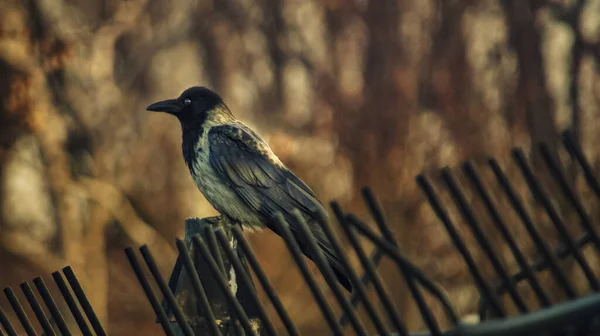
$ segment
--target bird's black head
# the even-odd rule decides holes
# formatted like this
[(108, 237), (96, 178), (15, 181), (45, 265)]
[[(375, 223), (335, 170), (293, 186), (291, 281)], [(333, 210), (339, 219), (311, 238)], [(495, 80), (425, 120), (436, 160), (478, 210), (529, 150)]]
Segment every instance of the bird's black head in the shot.
[(222, 114), (220, 113), (230, 114), (229, 110), (225, 106), (220, 96), (216, 93), (205, 87), (191, 87), (183, 92), (178, 98), (161, 101), (152, 104), (147, 107), (147, 111), (163, 112), (171, 114), (175, 116), (179, 119), (183, 126), (200, 125), (212, 114)]

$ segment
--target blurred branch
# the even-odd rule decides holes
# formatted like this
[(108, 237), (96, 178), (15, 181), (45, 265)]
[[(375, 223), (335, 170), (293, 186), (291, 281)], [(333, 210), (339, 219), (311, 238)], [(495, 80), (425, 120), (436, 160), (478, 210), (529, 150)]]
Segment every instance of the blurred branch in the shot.
[(87, 287), (95, 289), (88, 293), (88, 297), (93, 303), (100, 321), (105, 325), (108, 321), (108, 314), (109, 280), (108, 259), (105, 252), (107, 243), (106, 234), (106, 226), (113, 218), (111, 213), (101, 206), (94, 206), (90, 213), (90, 222), (87, 227), (86, 237), (84, 239), (86, 250), (86, 260), (85, 269), (88, 280)]
[(433, 34), (433, 41), (431, 53), (431, 64), (426, 71), (430, 71), (430, 78), (421, 94), (425, 96), (431, 94), (430, 98), (434, 103), (432, 107), (448, 126), (449, 131), (455, 133), (453, 137), (460, 147), (463, 155), (467, 157), (480, 154), (484, 147), (472, 145), (483, 143), (484, 134), (481, 127), (482, 122), (479, 99), (470, 89), (473, 85), (475, 72), (473, 66), (468, 57), (468, 42), (462, 32), (464, 19), (469, 8), (473, 5), (473, 1), (460, 1), (456, 2), (440, 1), (439, 6), (440, 14), (438, 18), (437, 28)]
[[(90, 62), (96, 65), (105, 63), (105, 66), (95, 66), (98, 72), (94, 73), (96, 86), (109, 85), (118, 91), (114, 79), (113, 72), (115, 68), (115, 59), (118, 55), (115, 52), (115, 45), (118, 39), (127, 32), (135, 29), (140, 20), (143, 15), (148, 3), (147, 0), (132, 1), (120, 2), (112, 17), (104, 24), (95, 31), (92, 40), (91, 48), (92, 54)], [(127, 73), (120, 76), (122, 78), (127, 78), (131, 80), (126, 84), (124, 89), (127, 91), (145, 66), (154, 54), (157, 46), (152, 44), (154, 50), (148, 50), (148, 47), (138, 50), (138, 56), (141, 56), (139, 65), (128, 69), (124, 69)]]
[(598, 49), (594, 50), (593, 45), (584, 39), (581, 29), (581, 17), (586, 4), (586, 0), (576, 0), (569, 9), (555, 3), (549, 3), (548, 7), (555, 18), (569, 26), (573, 33), (574, 37), (574, 41), (571, 50), (571, 69), (568, 81), (569, 100), (572, 107), (572, 128), (576, 141), (579, 142), (581, 133), (581, 110), (579, 100), (579, 86), (581, 63), (584, 53), (590, 52), (596, 57), (597, 61), (600, 60), (600, 52)]
[[(565, 7), (553, 2), (548, 3), (548, 7), (553, 16), (558, 20), (569, 26), (573, 33), (574, 39), (571, 49), (570, 72), (568, 79), (569, 102), (572, 110), (571, 121), (571, 128), (575, 137), (576, 142), (581, 143), (581, 112), (579, 88), (581, 75), (581, 66), (583, 58), (586, 54), (591, 54), (594, 58), (597, 65), (600, 65), (600, 43), (587, 41), (585, 39), (581, 29), (582, 25), (582, 15), (587, 3), (585, 0), (577, 0), (569, 7)], [(572, 163), (569, 173), (572, 181), (575, 180), (577, 172), (576, 165)]]
[[(67, 136), (67, 122), (62, 117), (59, 110), (54, 106), (53, 92), (47, 81), (49, 72), (62, 70), (65, 58), (62, 54), (65, 50), (56, 50), (52, 48), (54, 41), (48, 43), (49, 33), (45, 26), (44, 12), (41, 8), (41, 2), (32, 0), (27, 2), (28, 16), (23, 16), (22, 23), (30, 32), (29, 37), (24, 37), (20, 40), (3, 39), (0, 48), (0, 57), (7, 62), (9, 66), (23, 73), (27, 79), (21, 87), (8, 93), (7, 101), (11, 101), (16, 97), (27, 100), (27, 104), (20, 113), (27, 114), (28, 131), (32, 133), (38, 138), (41, 149), (41, 158), (44, 162), (52, 201), (56, 211), (56, 222), (60, 227), (60, 240), (65, 260), (69, 263), (81, 263), (81, 242), (78, 236), (81, 231), (81, 219), (77, 197), (73, 193), (69, 160), (63, 149), (64, 142)], [(5, 78), (11, 86), (15, 78)], [(54, 5), (61, 6), (57, 1)]]
[[(558, 132), (554, 123), (554, 103), (548, 91), (544, 69), (544, 59), (542, 55), (540, 29), (535, 23), (534, 19), (544, 3), (538, 1), (532, 2), (525, 2), (517, 0), (501, 1), (504, 10), (509, 30), (509, 40), (517, 55), (519, 70), (519, 82), (515, 93), (518, 104), (511, 108), (512, 117), (525, 125), (533, 143), (544, 142), (549, 145), (553, 155), (557, 158), (557, 146)], [(535, 167), (540, 167), (542, 163), (540, 155), (535, 152), (533, 156), (533, 163)]]
[(26, 260), (36, 267), (40, 269), (45, 273), (51, 273), (68, 265), (67, 261), (59, 257), (54, 253), (48, 249), (37, 240), (24, 233), (3, 230), (0, 236), (0, 244), (5, 249), (11, 253)]
[(139, 46), (136, 50), (136, 56), (138, 57), (135, 63), (133, 63), (131, 67), (127, 67), (123, 69), (123, 73), (118, 76), (123, 79), (120, 84), (121, 89), (125, 92), (128, 92), (134, 88), (134, 84), (139, 80), (141, 74), (142, 74), (148, 69), (151, 62), (155, 55), (159, 52), (175, 45), (185, 40), (188, 34), (187, 31), (183, 31), (175, 35), (171, 36), (167, 39), (160, 41), (153, 41), (153, 43)]
[(140, 245), (147, 244), (150, 246), (159, 246), (160, 250), (165, 252), (156, 256), (160, 262), (171, 261), (176, 257), (175, 251), (171, 245), (155, 230), (141, 219), (137, 214), (134, 208), (122, 191), (115, 186), (107, 182), (92, 178), (82, 178), (81, 183), (86, 186), (90, 198), (111, 213), (117, 220), (127, 235), (135, 244)]
[(83, 17), (76, 7), (66, 3), (64, 0), (28, 0), (26, 5), (31, 17), (32, 23), (40, 29), (38, 37), (46, 37), (48, 32), (48, 27), (52, 27), (52, 33), (57, 35), (62, 38), (69, 37), (73, 37), (77, 35), (85, 35), (90, 33), (86, 30), (85, 22), (78, 21)]

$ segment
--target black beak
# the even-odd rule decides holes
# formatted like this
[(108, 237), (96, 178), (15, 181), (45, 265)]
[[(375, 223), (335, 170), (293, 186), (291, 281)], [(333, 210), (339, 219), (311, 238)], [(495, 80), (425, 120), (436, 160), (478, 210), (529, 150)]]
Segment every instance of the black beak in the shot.
[(147, 107), (146, 110), (151, 111), (160, 112), (164, 112), (172, 114), (175, 114), (181, 110), (183, 106), (178, 100), (174, 99), (170, 99), (168, 100), (160, 101), (152, 104)]

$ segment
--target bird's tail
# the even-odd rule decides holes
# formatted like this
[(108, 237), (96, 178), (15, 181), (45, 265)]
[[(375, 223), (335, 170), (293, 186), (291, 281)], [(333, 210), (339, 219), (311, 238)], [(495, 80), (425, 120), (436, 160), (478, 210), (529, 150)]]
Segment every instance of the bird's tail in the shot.
[[(328, 262), (334, 273), (339, 283), (350, 292), (352, 292), (352, 284), (349, 278), (347, 271), (343, 266), (339, 258), (333, 250), (332, 246), (320, 227), (316, 225), (311, 225), (310, 227), (318, 246)], [(308, 245), (297, 239), (299, 246), (303, 253), (314, 262), (315, 261)]]
[(350, 280), (347, 271), (343, 266), (338, 256), (334, 252), (328, 240), (324, 237), (320, 237), (315, 233), (315, 239), (316, 237), (319, 246), (324, 255), (336, 276), (340, 284), (350, 292), (353, 290), (351, 281)]
[[(344, 288), (350, 292), (353, 290), (352, 284), (348, 275), (348, 272), (341, 262), (339, 256), (336, 255), (330, 243), (317, 220), (314, 218), (306, 218), (308, 226), (312, 234), (316, 241), (318, 248), (320, 249), (335, 275), (338, 281)], [(295, 239), (302, 253), (314, 262), (315, 262), (315, 258), (309, 244), (305, 242), (300, 233), (298, 227), (294, 225), (290, 225), (290, 228)], [(284, 215), (283, 218), (289, 223), (294, 223), (295, 219), (290, 213), (289, 217)], [(271, 230), (281, 237), (282, 235), (277, 226), (269, 226)]]

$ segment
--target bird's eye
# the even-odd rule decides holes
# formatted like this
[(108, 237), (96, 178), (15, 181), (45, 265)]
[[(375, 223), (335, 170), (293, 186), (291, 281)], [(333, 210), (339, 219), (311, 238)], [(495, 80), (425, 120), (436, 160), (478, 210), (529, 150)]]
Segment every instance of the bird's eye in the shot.
[(186, 105), (190, 105), (191, 103), (191, 99), (187, 98), (188, 99), (184, 99), (184, 104)]

